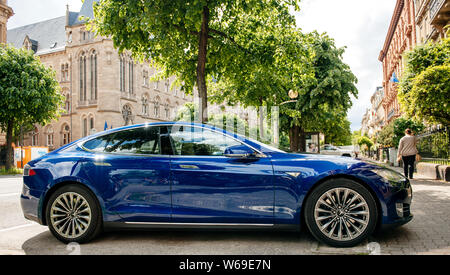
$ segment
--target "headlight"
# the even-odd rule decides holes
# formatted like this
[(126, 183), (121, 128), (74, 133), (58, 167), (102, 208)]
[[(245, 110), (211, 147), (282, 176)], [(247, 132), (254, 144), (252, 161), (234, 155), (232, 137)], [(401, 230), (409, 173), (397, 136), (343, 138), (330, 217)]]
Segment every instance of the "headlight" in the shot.
[(373, 172), (384, 179), (387, 183), (395, 183), (404, 182), (406, 178), (401, 174), (395, 171), (388, 169), (373, 169), (372, 172)]

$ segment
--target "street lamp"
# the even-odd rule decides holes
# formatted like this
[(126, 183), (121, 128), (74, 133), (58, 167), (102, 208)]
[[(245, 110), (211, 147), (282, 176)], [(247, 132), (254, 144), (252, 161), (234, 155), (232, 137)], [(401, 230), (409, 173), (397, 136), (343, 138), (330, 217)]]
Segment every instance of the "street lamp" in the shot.
[(298, 91), (292, 90), (291, 89), (288, 93), (289, 98), (293, 99), (279, 104), (280, 106), (283, 105), (290, 103), (293, 103), (298, 102), (298, 99), (297, 99), (299, 95)]

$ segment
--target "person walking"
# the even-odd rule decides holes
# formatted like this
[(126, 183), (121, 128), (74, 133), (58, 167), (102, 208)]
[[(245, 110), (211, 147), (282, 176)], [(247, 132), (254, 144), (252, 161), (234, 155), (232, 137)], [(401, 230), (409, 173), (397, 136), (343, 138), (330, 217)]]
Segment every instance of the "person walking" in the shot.
[(418, 139), (413, 133), (411, 129), (405, 129), (405, 136), (400, 140), (397, 159), (398, 161), (403, 160), (404, 168), (404, 173), (406, 178), (413, 179), (414, 166), (418, 152), (417, 147), (417, 143)]

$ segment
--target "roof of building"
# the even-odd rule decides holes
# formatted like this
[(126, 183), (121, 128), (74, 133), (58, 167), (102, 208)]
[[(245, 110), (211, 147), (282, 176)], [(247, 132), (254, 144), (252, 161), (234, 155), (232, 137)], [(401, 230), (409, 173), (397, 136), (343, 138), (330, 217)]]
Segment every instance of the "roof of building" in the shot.
[(42, 54), (46, 52), (53, 51), (59, 48), (66, 46), (66, 34), (65, 29), (66, 21), (66, 17), (62, 16), (57, 18), (37, 23), (24, 26), (10, 30), (8, 30), (7, 37), (7, 43), (12, 45), (17, 48), (22, 48), (26, 37), (28, 36), (30, 40), (34, 40), (37, 44), (36, 54)]
[(65, 48), (67, 42), (66, 31), (65, 29), (67, 22), (69, 26), (74, 26), (86, 23), (84, 17), (91, 18), (93, 17), (93, 3), (100, 0), (85, 0), (80, 11), (81, 12), (69, 12), (67, 15), (44, 21), (8, 30), (7, 37), (7, 43), (12, 45), (17, 48), (21, 48), (27, 36), (33, 44), (37, 43), (37, 47), (35, 47), (35, 54), (40, 55), (52, 52), (59, 51)]

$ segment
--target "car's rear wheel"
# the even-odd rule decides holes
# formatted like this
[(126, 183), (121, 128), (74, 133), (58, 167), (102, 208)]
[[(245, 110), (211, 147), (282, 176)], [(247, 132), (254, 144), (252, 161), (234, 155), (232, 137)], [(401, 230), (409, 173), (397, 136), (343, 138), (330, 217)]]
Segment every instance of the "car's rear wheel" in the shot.
[(358, 183), (347, 179), (335, 179), (326, 182), (317, 187), (308, 198), (305, 205), (305, 221), (311, 233), (320, 241), (326, 244), (337, 247), (351, 247), (360, 243), (371, 235), (374, 231), (376, 227), (378, 216), (377, 206), (375, 200), (369, 191), (365, 187)]
[(52, 233), (56, 238), (65, 243), (75, 242), (80, 243), (84, 243), (89, 241), (95, 237), (101, 232), (102, 224), (101, 210), (95, 198), (86, 188), (75, 185), (66, 185), (57, 190), (51, 195), (46, 208), (46, 217), (49, 228)]

